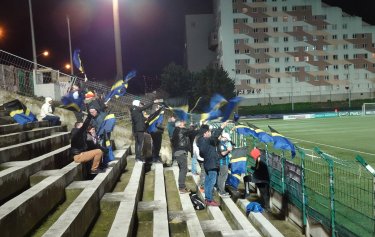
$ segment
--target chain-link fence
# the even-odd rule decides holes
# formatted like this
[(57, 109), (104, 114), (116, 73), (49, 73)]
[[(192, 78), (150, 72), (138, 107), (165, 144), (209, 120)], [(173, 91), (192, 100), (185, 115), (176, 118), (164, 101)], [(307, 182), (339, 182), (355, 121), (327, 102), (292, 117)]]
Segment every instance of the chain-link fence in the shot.
[[(0, 88), (5, 90), (24, 95), (40, 98), (49, 96), (58, 101), (68, 92), (73, 83), (80, 85), (82, 89), (94, 91), (97, 95), (102, 96), (106, 95), (110, 91), (110, 87), (100, 83), (89, 80), (85, 82), (83, 78), (66, 74), (57, 70), (43, 66), (4, 51), (0, 49)], [(116, 115), (116, 117), (120, 119), (126, 117), (128, 111), (128, 107), (134, 99), (141, 99), (146, 103), (151, 101), (151, 98), (141, 97), (126, 93), (124, 97), (114, 98), (108, 103), (109, 110)]]
[[(358, 163), (337, 158), (325, 153), (318, 148), (311, 150), (297, 147), (297, 156), (293, 159), (285, 157), (284, 154), (278, 155), (272, 152), (272, 146), (268, 147), (258, 141), (254, 138), (242, 137), (232, 129), (234, 125), (230, 124), (227, 129), (231, 131), (232, 140), (239, 145), (236, 147), (248, 146), (250, 151), (255, 145), (265, 148), (270, 179), (270, 185), (272, 189), (287, 199), (288, 203), (292, 204), (301, 211), (302, 215), (301, 223), (306, 224), (308, 219), (312, 219), (321, 224), (333, 236), (350, 236), (371, 237), (375, 236), (375, 183), (374, 176)], [(247, 163), (247, 168), (248, 172), (252, 171), (251, 167), (255, 166), (254, 159), (248, 156)], [(217, 123), (212, 126), (217, 127), (221, 125)]]

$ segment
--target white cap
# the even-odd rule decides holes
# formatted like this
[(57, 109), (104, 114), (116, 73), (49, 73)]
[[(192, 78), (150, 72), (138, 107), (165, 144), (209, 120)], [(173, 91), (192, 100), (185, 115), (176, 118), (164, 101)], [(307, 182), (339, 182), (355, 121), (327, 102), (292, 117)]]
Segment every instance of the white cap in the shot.
[(52, 98), (50, 97), (46, 97), (45, 100), (46, 103), (50, 102), (51, 100), (52, 102)]
[(133, 100), (132, 105), (135, 106), (139, 107), (140, 105), (140, 100)]
[(221, 134), (222, 137), (228, 139), (226, 140), (231, 141), (230, 134), (226, 132), (222, 132), (222, 136)]

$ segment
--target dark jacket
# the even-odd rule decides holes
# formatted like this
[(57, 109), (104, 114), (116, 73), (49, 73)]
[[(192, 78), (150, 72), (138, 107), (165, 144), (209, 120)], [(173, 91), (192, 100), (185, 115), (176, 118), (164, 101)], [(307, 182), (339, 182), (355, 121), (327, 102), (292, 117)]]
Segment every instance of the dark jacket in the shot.
[(138, 132), (145, 132), (146, 130), (145, 119), (142, 112), (147, 109), (151, 107), (153, 105), (153, 101), (152, 103), (146, 104), (146, 105), (142, 107), (132, 106), (131, 109), (131, 115), (132, 127), (133, 133)]
[(88, 150), (88, 147), (86, 142), (87, 138), (87, 129), (91, 121), (92, 117), (89, 113), (83, 124), (81, 128), (73, 128), (71, 131), (71, 149), (70, 147), (71, 155), (74, 155), (72, 156), (79, 154)]
[(195, 130), (184, 128), (176, 127), (174, 130), (172, 138), (172, 142), (173, 148), (174, 151), (183, 150), (187, 152), (190, 151), (190, 146), (191, 148), (190, 141), (189, 135), (190, 136), (197, 134), (197, 130)]
[(107, 115), (107, 113), (99, 111), (98, 109), (97, 111), (98, 113), (96, 117), (93, 117), (92, 121), (91, 122), (92, 126), (94, 126), (96, 131), (99, 132), (99, 129), (102, 124), (103, 123), (105, 118)]
[(198, 138), (197, 143), (198, 148), (199, 146), (200, 156), (204, 158), (204, 163), (203, 161), (205, 171), (216, 170), (219, 168), (219, 162), (221, 158), (221, 156), (218, 151), (217, 148), (219, 141), (218, 137), (221, 135), (223, 129), (220, 128), (213, 130), (212, 134), (210, 138), (205, 138), (202, 136)]

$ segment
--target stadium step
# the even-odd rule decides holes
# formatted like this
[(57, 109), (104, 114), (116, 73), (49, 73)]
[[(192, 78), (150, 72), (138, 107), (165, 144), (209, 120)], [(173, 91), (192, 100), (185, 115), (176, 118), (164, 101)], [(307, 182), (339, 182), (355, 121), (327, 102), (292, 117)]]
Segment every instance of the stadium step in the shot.
[(0, 135), (0, 148), (2, 147), (9, 146), (13, 144), (17, 144), (26, 142), (31, 140), (49, 136), (54, 133), (59, 132), (66, 132), (68, 127), (64, 126), (56, 126), (54, 127), (46, 127), (36, 128), (28, 131), (12, 133), (4, 135)]
[(12, 161), (16, 161), (29, 160), (61, 147), (69, 144), (69, 140), (70, 134), (69, 132), (61, 132), (42, 138), (36, 139), (22, 143), (0, 148), (0, 163)]
[(14, 123), (14, 121), (12, 117), (8, 116), (0, 116), (0, 125), (3, 125), (10, 124)]
[(24, 125), (21, 125), (17, 123), (14, 123), (0, 126), (0, 135), (19, 132), (24, 131), (30, 130), (34, 128), (43, 127), (47, 127), (49, 126), (49, 122), (47, 121), (36, 121), (38, 122), (28, 123)]
[(7, 162), (0, 165), (0, 169), (2, 169), (0, 172), (0, 204), (9, 198), (25, 190), (30, 186), (29, 179), (32, 175), (44, 169), (57, 169), (61, 168), (66, 165), (70, 162), (69, 155), (69, 151), (70, 145), (60, 148), (31, 160), (25, 161)]

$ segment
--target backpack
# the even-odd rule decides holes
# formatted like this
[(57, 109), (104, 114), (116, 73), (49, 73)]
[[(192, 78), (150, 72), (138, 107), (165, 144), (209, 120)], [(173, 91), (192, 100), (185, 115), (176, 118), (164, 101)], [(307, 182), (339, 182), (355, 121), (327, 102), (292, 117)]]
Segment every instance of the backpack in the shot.
[(198, 210), (202, 210), (205, 209), (205, 206), (203, 202), (198, 196), (197, 194), (190, 194), (190, 198), (192, 203), (194, 207), (194, 209)]

